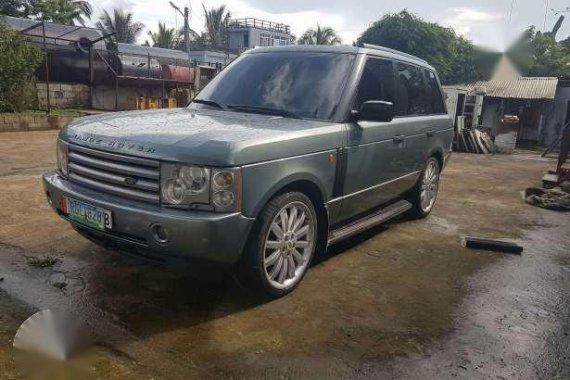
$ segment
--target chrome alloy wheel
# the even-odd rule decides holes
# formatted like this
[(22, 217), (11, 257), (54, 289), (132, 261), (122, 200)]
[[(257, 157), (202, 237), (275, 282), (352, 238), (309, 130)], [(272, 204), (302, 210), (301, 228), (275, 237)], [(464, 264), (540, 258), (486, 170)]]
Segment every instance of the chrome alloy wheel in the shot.
[(284, 206), (273, 219), (265, 239), (264, 250), (264, 267), (267, 280), (274, 288), (281, 289), (291, 287), (301, 279), (308, 266), (315, 245), (315, 221), (308, 207), (303, 202), (295, 201)]
[(420, 194), (420, 205), (423, 212), (428, 213), (433, 207), (435, 203), (437, 197), (439, 180), (439, 168), (436, 160), (428, 160), (428, 164), (425, 170), (421, 185)]

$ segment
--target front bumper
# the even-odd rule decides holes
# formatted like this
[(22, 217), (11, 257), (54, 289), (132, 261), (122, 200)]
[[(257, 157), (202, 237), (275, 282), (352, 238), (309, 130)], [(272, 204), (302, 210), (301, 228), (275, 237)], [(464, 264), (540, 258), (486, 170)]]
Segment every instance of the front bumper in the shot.
[[(166, 208), (156, 205), (129, 200), (89, 189), (70, 182), (56, 172), (50, 172), (43, 175), (43, 183), (49, 202), (59, 215), (70, 222), (78, 232), (99, 244), (122, 251), (163, 262), (174, 261), (181, 259), (197, 259), (226, 264), (233, 264), (239, 260), (254, 220), (243, 216), (241, 213), (219, 214), (209, 212)], [(103, 232), (77, 223), (68, 219), (60, 206), (63, 196), (67, 196), (111, 211), (113, 220), (113, 229)], [(152, 225), (162, 225), (168, 232), (168, 241), (162, 244), (155, 239), (151, 229)]]
[(452, 153), (450, 150), (445, 156), (443, 160), (443, 165), (442, 170), (447, 167), (448, 164), (451, 158)]

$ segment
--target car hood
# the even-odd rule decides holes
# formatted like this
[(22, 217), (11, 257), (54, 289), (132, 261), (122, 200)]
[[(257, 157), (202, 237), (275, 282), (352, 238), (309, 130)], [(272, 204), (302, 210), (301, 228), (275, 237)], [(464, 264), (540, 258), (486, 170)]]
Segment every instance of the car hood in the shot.
[(263, 115), (221, 111), (195, 110), (185, 109), (123, 112), (84, 117), (74, 120), (62, 130), (60, 137), (68, 142), (105, 151), (170, 161), (177, 161), (204, 165), (225, 166), (240, 165), (323, 151), (340, 147), (343, 141), (344, 125), (328, 122), (294, 119)]

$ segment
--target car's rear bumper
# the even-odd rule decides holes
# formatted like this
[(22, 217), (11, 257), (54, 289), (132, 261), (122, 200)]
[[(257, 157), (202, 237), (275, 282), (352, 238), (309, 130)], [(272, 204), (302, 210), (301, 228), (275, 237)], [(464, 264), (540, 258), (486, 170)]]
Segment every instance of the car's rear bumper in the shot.
[[(76, 230), (86, 237), (102, 245), (158, 261), (167, 262), (171, 260), (176, 262), (182, 259), (198, 259), (231, 265), (239, 260), (254, 220), (243, 216), (241, 213), (217, 214), (212, 212), (176, 209), (168, 208), (142, 202), (129, 200), (89, 189), (70, 182), (56, 172), (50, 172), (43, 175), (43, 183), (49, 202), (59, 215), (70, 222)], [(64, 214), (61, 204), (62, 199), (66, 196), (111, 211), (113, 220), (112, 230), (100, 231), (72, 221)], [(157, 225), (164, 227), (168, 233), (168, 241), (164, 242), (157, 241), (151, 227)]]

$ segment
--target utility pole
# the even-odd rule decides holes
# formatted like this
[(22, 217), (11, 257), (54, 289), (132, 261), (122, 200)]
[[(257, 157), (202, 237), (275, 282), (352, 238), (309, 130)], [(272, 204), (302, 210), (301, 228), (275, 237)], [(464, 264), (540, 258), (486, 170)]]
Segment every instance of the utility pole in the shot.
[(171, 1), (169, 3), (171, 6), (173, 8), (183, 17), (184, 21), (184, 35), (186, 51), (188, 55), (188, 59), (189, 63), (191, 61), (190, 56), (190, 39), (189, 16), (189, 10), (188, 6), (185, 6), (183, 11), (175, 4)]
[(186, 50), (189, 54), (190, 50), (190, 42), (189, 23), (189, 10), (188, 6), (185, 6), (184, 11), (184, 22), (185, 34)]

